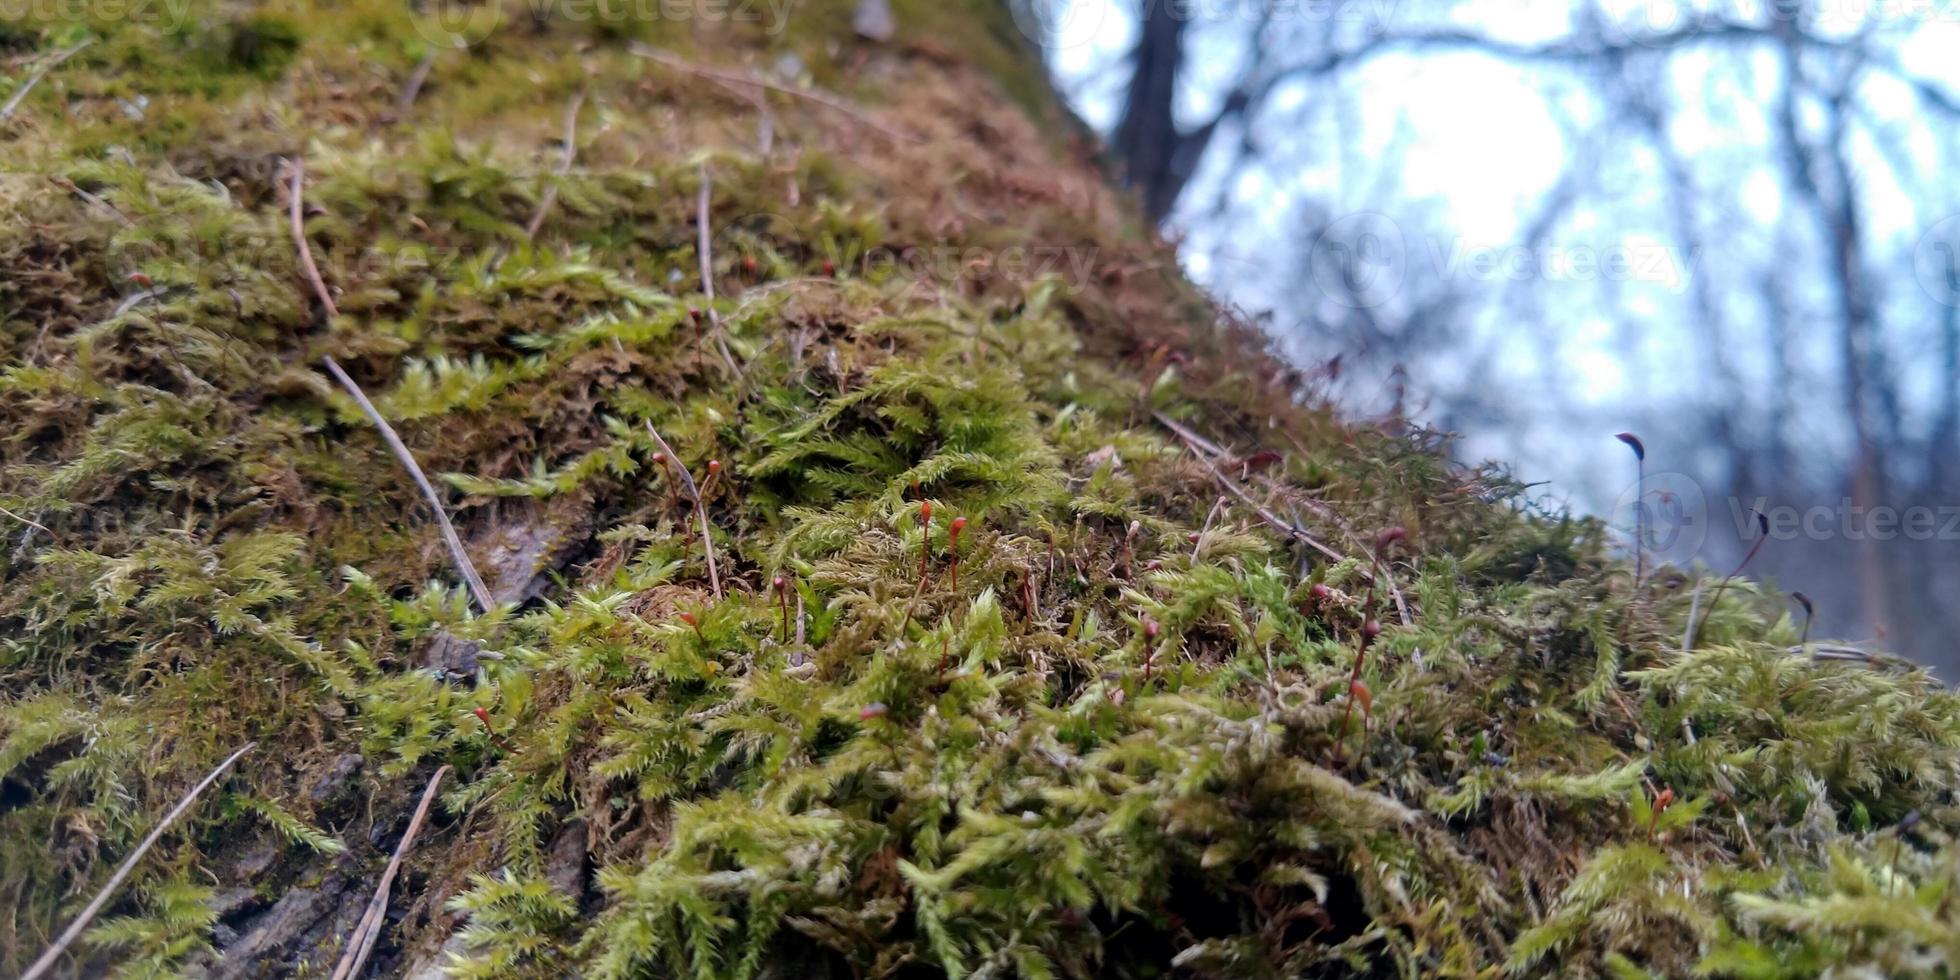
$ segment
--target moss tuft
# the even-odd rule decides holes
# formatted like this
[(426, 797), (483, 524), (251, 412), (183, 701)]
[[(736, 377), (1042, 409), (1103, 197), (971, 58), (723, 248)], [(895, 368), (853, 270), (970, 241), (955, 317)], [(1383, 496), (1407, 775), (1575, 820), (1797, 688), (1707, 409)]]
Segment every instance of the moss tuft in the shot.
[[(78, 967), (135, 974), (321, 972), (360, 913), (424, 780), (441, 764), (456, 775), (408, 860), (372, 967), (393, 976), (440, 964), (457, 976), (1066, 975), (1347, 976), (1940, 974), (1953, 957), (1960, 701), (1922, 672), (1885, 660), (1813, 659), (1768, 589), (1735, 582), (1683, 651), (1698, 570), (1662, 569), (1636, 582), (1595, 522), (1542, 513), (1503, 469), (1454, 464), (1442, 434), (1339, 420), (1254, 329), (1211, 308), (1069, 140), (998, 5), (898, 3), (904, 32), (889, 48), (851, 38), (848, 2), (799, 6), (782, 32), (717, 21), (511, 16), (467, 50), (431, 42), (428, 17), (389, 0), (198, 6), (173, 23), (33, 24), (0, 40), (48, 54), (88, 37), (0, 133), (13, 170), (0, 178), (0, 349), (0, 682), (0, 973), (24, 968), (186, 788), (248, 738), (261, 742), (150, 855), (78, 949)], [(321, 372), (325, 355), (346, 366), (439, 486), (499, 607), (475, 608), (416, 490), (354, 402)], [(630, 41), (828, 95), (828, 105), (634, 57)], [(338, 315), (314, 297), (289, 228), (287, 160), (305, 159), (303, 234)], [(696, 253), (705, 176), (710, 255)]]

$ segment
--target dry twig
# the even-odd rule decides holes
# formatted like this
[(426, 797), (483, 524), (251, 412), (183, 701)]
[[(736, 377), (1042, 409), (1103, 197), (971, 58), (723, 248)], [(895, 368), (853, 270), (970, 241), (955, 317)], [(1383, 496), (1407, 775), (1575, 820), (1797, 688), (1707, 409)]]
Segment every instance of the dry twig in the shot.
[[(1211, 458), (1211, 454), (1226, 455), (1220, 447), (1160, 412), (1153, 412), (1153, 417), (1183, 441), (1192, 453), (1211, 473), (1219, 484), (1256, 512), (1269, 525), (1337, 562), (1345, 559), (1345, 555), (1329, 547), (1298, 526), (1288, 521), (1244, 492)], [(1404, 597), (1385, 564), (1375, 555), (1375, 564), (1398, 612), (1398, 618), (1405, 627), (1413, 621)], [(1276, 484), (1268, 484), (1280, 489)]]
[(68, 178), (58, 175), (49, 175), (49, 179), (87, 203), (104, 209), (124, 225), (133, 225), (134, 223), (128, 216), (104, 199), (81, 188)]
[(346, 980), (357, 975), (369, 956), (380, 933), (392, 884), (408, 850), (421, 828), (441, 782), (452, 767), (444, 764), (430, 779), (406, 830), (384, 870), (374, 894), (349, 939), (345, 950), (332, 976), (332, 980)]
[(223, 761), (190, 790), (124, 861), (86, 907), (55, 941), (21, 976), (21, 980), (34, 980), (46, 974), (60, 956), (81, 934), (132, 872), (139, 861), (173, 823), (188, 810), (198, 797), (243, 755), (253, 749), (257, 742), (249, 742)]
[(304, 159), (296, 158), (290, 162), (291, 176), (289, 191), (289, 221), (291, 233), (297, 249), (302, 269), (329, 318), (338, 316), (337, 308), (314, 260), (303, 228), (303, 197)]
[(1269, 525), (1319, 552), (1333, 561), (1342, 561), (1347, 557), (1326, 545), (1302, 529), (1287, 521), (1249, 496), (1218, 467), (1202, 447), (1203, 443), (1192, 431), (1159, 412), (1154, 412), (1154, 417), (1183, 441), (1192, 453), (1210, 472), (1221, 486), (1251, 508)]
[(1692, 593), (1691, 604), (1681, 646), (1681, 653), (1688, 654), (1691, 650), (1694, 638), (1696, 625), (1700, 610), (1702, 594), (1702, 583), (1697, 579)]
[[(1336, 512), (1325, 503), (1303, 495), (1296, 488), (1290, 487), (1263, 473), (1258, 473), (1253, 476), (1268, 490), (1286, 497), (1290, 502), (1302, 505), (1318, 518), (1339, 528), (1346, 533), (1352, 533)], [(1230, 457), (1224, 448), (1160, 412), (1153, 414), (1159, 422), (1176, 434), (1188, 444), (1214, 457)]]
[(50, 529), (36, 521), (18, 514), (0, 506), (0, 514), (13, 519), (25, 525), (38, 530), (48, 535), (50, 539), (55, 539), (55, 535)]
[[(1191, 559), (1195, 563), (1199, 558), (1202, 547), (1204, 534), (1209, 532), (1219, 512), (1224, 508), (1228, 501), (1226, 497), (1220, 496), (1209, 511), (1204, 522), (1193, 543)], [(1134, 521), (1131, 526), (1131, 535), (1135, 533), (1137, 525)], [(1126, 537), (1126, 546), (1129, 541)]]
[(35, 69), (5, 103), (0, 106), (0, 122), (10, 119), (27, 95), (55, 68), (94, 43), (94, 39), (87, 39), (52, 55)]
[(449, 518), (446, 508), (430, 482), (406, 446), (357, 384), (331, 356), (324, 359), (328, 369), (338, 382), (354, 399), (362, 411), (377, 428), (397, 459), (410, 474), (435, 514), (445, 541), (459, 570), (480, 607), (487, 613), (497, 606), (491, 592), (476, 570)]

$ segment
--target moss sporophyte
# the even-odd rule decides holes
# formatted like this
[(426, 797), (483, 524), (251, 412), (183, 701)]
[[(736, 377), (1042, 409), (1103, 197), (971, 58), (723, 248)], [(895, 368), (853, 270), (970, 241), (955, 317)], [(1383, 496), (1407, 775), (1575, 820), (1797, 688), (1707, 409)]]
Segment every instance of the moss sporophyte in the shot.
[[(466, 34), (396, 0), (258, 5), (194, 2), (184, 18), (11, 23), (0, 40), (37, 83), (4, 96), (0, 309), (0, 523), (0, 971), (148, 975), (595, 977), (893, 976), (1943, 976), (1960, 957), (1960, 700), (1927, 673), (1858, 644), (1811, 635), (1810, 615), (1756, 582), (1619, 555), (1602, 521), (1553, 513), (1503, 466), (1459, 463), (1444, 434), (1334, 415), (1320, 373), (1287, 365), (1264, 335), (1189, 285), (1050, 100), (1005, 3), (894, 0), (890, 43), (856, 37), (848, 3), (811, 5), (774, 36), (740, 20), (589, 21), (555, 9)], [(1093, 273), (1066, 280), (1007, 274), (1009, 250), (1060, 246), (1094, 256)], [(910, 249), (962, 257), (951, 270), (865, 262)]]

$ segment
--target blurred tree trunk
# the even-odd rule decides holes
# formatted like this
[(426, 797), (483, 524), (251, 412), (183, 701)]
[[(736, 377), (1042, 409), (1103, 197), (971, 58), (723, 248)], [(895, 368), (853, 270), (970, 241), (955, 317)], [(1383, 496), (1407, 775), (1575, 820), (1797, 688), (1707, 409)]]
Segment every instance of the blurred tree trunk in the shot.
[(1176, 126), (1174, 109), (1182, 58), (1185, 20), (1177, 0), (1145, 0), (1140, 38), (1133, 54), (1133, 66), (1123, 114), (1112, 138), (1112, 150), (1121, 162), (1126, 181), (1140, 196), (1147, 212), (1154, 221), (1166, 215), (1185, 181), (1175, 171), (1181, 138)]

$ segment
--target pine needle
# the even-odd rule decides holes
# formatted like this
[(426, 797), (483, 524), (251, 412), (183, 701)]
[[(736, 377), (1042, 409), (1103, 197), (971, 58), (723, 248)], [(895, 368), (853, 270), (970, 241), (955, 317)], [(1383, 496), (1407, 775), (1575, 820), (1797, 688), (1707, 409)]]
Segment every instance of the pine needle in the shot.
[(296, 158), (289, 162), (291, 172), (289, 191), (289, 221), (291, 233), (297, 249), (302, 269), (328, 317), (338, 316), (338, 310), (316, 264), (304, 232), (303, 212), (304, 162), (302, 158)]
[(452, 768), (444, 764), (430, 779), (407, 828), (399, 842), (377, 885), (376, 890), (348, 942), (346, 949), (332, 976), (332, 980), (345, 980), (357, 974), (368, 958), (381, 931), (381, 921), (386, 909), (392, 883), (408, 850), (423, 824), (440, 783)]
[(706, 301), (705, 308), (711, 324), (718, 351), (738, 381), (742, 375), (742, 370), (727, 347), (723, 335), (722, 322), (713, 305), (716, 299), (713, 271), (710, 224), (710, 206), (713, 186), (712, 175), (704, 164), (700, 169), (700, 186), (697, 199), (697, 249), (702, 287)]
[(421, 59), (412, 71), (397, 99), (396, 110), (398, 114), (406, 114), (412, 107), (432, 70), (439, 50), (432, 50)]
[(377, 428), (398, 460), (409, 473), (435, 514), (443, 536), (454, 560), (481, 609), (487, 613), (494, 609), (497, 604), (490, 590), (476, 570), (448, 516), (446, 508), (410, 451), (357, 384), (331, 356), (323, 359), (329, 371), (339, 383), (354, 399), (362, 411)]

